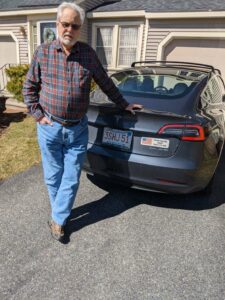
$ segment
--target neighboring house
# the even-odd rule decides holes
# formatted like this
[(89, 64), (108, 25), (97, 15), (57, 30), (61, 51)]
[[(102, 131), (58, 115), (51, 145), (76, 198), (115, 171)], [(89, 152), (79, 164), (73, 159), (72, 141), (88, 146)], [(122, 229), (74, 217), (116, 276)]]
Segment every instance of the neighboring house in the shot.
[[(87, 13), (87, 19), (81, 33), (81, 40), (88, 42), (97, 52), (100, 59), (109, 72), (129, 66), (133, 61), (146, 60), (169, 60), (198, 62), (211, 64), (221, 69), (225, 78), (225, 65), (224, 61), (225, 53), (225, 0), (219, 0), (146, 0), (104, 0), (76, 0), (75, 2), (83, 7)], [(56, 30), (55, 26), (57, 6), (64, 1), (50, 0), (0, 0), (0, 67), (7, 63), (30, 63), (35, 48), (42, 42), (56, 37)]]

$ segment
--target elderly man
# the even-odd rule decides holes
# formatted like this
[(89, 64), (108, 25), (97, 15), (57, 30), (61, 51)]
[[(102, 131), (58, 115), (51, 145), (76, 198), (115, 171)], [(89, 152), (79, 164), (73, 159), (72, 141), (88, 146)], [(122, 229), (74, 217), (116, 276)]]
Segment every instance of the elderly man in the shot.
[(58, 7), (57, 20), (57, 25), (58, 39), (48, 44), (42, 44), (36, 50), (28, 73), (24, 84), (23, 91), (24, 99), (30, 112), (37, 122), (37, 130), (39, 146), (41, 151), (45, 183), (48, 189), (52, 213), (49, 223), (51, 233), (53, 238), (59, 241), (63, 241), (64, 233), (64, 226), (73, 206), (79, 183), (80, 174), (84, 156), (87, 148), (88, 136), (87, 118), (86, 113), (88, 108), (91, 79), (93, 78), (95, 81), (113, 102), (122, 109), (126, 109), (132, 113), (134, 108), (142, 108), (141, 105), (127, 103), (118, 90), (103, 68), (94, 50), (86, 44), (78, 41), (80, 30), (84, 20), (84, 12), (82, 8), (73, 3), (64, 2)]

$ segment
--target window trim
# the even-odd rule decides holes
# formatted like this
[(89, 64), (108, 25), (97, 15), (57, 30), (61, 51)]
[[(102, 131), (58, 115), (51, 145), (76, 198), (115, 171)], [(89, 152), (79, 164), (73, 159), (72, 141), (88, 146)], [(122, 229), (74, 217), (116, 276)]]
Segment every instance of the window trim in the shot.
[(36, 15), (30, 15), (27, 17), (27, 21), (28, 39), (28, 59), (29, 63), (31, 62), (33, 55), (34, 51), (34, 47), (32, 32), (32, 28), (36, 23), (37, 29), (37, 45), (40, 45), (40, 40), (38, 36), (39, 36), (38, 27), (39, 27), (38, 23), (41, 22), (45, 22), (43, 23), (50, 22), (56, 22), (56, 15), (54, 14), (48, 14), (38, 15), (34, 14)]
[(128, 22), (117, 22), (115, 25), (115, 22), (105, 22), (93, 23), (92, 38), (92, 46), (96, 51), (97, 41), (97, 29), (103, 27), (111, 27), (113, 28), (112, 49), (112, 61), (111, 65), (105, 65), (103, 66), (109, 69), (116, 70), (126, 68), (124, 67), (128, 67), (124, 65), (119, 66), (118, 64), (119, 44), (119, 31), (120, 27), (129, 27), (137, 26), (138, 28), (138, 38), (137, 51), (136, 58), (137, 60), (141, 60), (141, 54), (143, 37), (144, 27), (144, 23), (140, 21), (136, 21), (132, 22), (126, 21)]
[[(41, 20), (36, 23), (37, 27), (37, 44), (40, 45), (41, 43), (41, 24), (54, 23), (56, 24), (56, 21), (54, 20)], [(57, 25), (56, 27), (56, 39), (57, 37)]]

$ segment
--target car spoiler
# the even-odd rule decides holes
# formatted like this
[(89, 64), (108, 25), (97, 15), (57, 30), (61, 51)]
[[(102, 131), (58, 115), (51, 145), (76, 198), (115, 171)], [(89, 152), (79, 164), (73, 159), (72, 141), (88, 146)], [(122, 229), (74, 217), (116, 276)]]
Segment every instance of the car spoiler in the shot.
[(171, 67), (175, 68), (179, 67), (183, 67), (187, 69), (193, 69), (208, 73), (214, 72), (214, 73), (218, 72), (220, 76), (221, 74), (220, 70), (215, 68), (211, 65), (206, 64), (194, 63), (179, 61), (163, 61), (165, 60), (159, 61), (149, 60), (147, 61), (141, 61), (133, 62), (131, 65), (131, 67), (135, 67), (137, 63), (138, 64), (156, 65), (159, 67)]

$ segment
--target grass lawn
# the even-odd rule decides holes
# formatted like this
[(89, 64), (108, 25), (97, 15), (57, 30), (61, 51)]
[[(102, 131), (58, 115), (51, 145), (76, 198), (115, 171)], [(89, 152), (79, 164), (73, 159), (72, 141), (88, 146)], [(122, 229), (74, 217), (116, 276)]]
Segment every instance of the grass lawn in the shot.
[(21, 122), (12, 122), (9, 127), (5, 130), (0, 137), (0, 181), (27, 169), (33, 165), (39, 163), (41, 159), (37, 142), (36, 135), (36, 126), (35, 122), (32, 117), (28, 116)]

